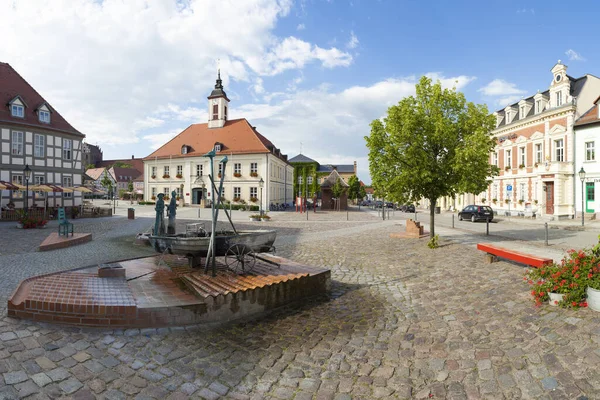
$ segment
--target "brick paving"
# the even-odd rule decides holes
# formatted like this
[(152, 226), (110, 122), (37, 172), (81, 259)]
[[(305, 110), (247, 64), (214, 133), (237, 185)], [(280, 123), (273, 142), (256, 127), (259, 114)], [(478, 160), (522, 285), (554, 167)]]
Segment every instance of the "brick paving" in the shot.
[[(347, 222), (339, 215), (327, 214), (329, 222), (297, 220), (293, 214), (278, 215), (268, 224), (281, 230), (277, 243), (277, 254), (308, 265), (328, 267), (332, 270), (332, 291), (328, 298), (313, 299), (300, 306), (281, 309), (259, 320), (238, 322), (219, 327), (173, 327), (169, 329), (85, 330), (25, 322), (6, 318), (0, 321), (0, 398), (97, 398), (310, 399), (442, 398), (453, 399), (553, 399), (600, 398), (600, 315), (590, 310), (564, 310), (548, 306), (534, 307), (522, 278), (525, 268), (506, 262), (484, 265), (482, 254), (471, 245), (477, 238), (467, 238), (468, 245), (442, 238), (440, 249), (428, 250), (425, 240), (389, 238), (390, 233), (405, 229), (395, 220), (382, 222), (365, 213), (359, 221)], [(47, 253), (1, 252), (0, 261), (4, 273), (12, 270), (5, 262), (16, 256), (63, 256), (78, 247), (82, 254), (103, 249), (103, 254), (78, 262), (106, 262), (124, 254), (143, 255), (145, 250), (133, 245), (133, 232), (149, 225), (146, 219), (125, 224), (114, 218), (92, 243)], [(44, 272), (40, 264), (20, 275)], [(0, 225), (3, 241), (8, 232)], [(22, 243), (24, 249), (36, 247)]]

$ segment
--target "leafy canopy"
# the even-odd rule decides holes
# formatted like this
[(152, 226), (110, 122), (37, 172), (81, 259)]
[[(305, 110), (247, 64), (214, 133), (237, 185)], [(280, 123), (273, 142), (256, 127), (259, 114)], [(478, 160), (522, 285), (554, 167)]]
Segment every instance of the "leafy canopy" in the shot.
[(360, 197), (360, 182), (356, 175), (353, 175), (348, 178), (348, 182), (347, 182), (349, 186), (348, 191), (348, 197), (352, 199), (356, 199)]
[(373, 187), (378, 194), (397, 201), (415, 201), (421, 198), (430, 199), (433, 208), (437, 199), (444, 196), (451, 196), (457, 193), (480, 193), (486, 189), (492, 177), (498, 173), (498, 168), (489, 164), (489, 153), (493, 150), (495, 143), (490, 133), (494, 127), (494, 119), (485, 105), (478, 105), (466, 101), (464, 95), (454, 89), (443, 89), (439, 82), (433, 84), (430, 78), (422, 77), (416, 87), (416, 96), (407, 97), (388, 109), (387, 117), (382, 121), (378, 119), (371, 122), (371, 134), (366, 139), (369, 150), (369, 165)]

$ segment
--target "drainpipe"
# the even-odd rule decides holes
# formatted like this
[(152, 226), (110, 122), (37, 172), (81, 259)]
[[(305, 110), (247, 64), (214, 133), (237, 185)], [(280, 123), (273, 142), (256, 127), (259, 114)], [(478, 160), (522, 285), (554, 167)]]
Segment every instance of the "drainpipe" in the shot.
[[(576, 155), (577, 154), (576, 147), (576, 140), (574, 126), (572, 126), (572, 134), (573, 142), (572, 146), (573, 158), (573, 186), (572, 184), (573, 190), (573, 219), (577, 218), (576, 217), (576, 192), (577, 194), (576, 187), (577, 178)], [(583, 213), (584, 211), (582, 208), (581, 212)], [(582, 184), (583, 186), (583, 181)]]

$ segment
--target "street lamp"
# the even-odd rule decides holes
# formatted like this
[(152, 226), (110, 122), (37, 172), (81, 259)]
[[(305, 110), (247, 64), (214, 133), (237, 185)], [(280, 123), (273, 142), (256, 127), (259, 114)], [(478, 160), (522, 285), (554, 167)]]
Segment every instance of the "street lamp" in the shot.
[(28, 185), (31, 175), (31, 169), (27, 163), (26, 166), (24, 169), (24, 173), (26, 184), (25, 203), (25, 214), (29, 213), (28, 212)]
[(585, 177), (586, 173), (582, 166), (578, 174), (582, 184), (581, 195), (582, 193), (582, 209), (581, 213), (582, 217), (582, 226), (584, 226), (584, 185)]
[(259, 181), (260, 193), (260, 214), (262, 217), (263, 213), (263, 199), (262, 195), (263, 191), (264, 181), (262, 177), (261, 178)]

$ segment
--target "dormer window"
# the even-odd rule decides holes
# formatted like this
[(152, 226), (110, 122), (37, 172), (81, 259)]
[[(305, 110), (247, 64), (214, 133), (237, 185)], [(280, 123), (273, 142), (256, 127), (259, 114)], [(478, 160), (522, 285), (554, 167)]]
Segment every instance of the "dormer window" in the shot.
[(181, 154), (187, 154), (188, 152), (188, 147), (187, 145), (183, 145), (181, 149)]
[(541, 112), (542, 105), (541, 104), (541, 100), (536, 100), (535, 107), (535, 113), (537, 114)]
[(50, 123), (50, 112), (48, 111), (40, 110), (38, 113), (39, 121), (43, 123)]
[(524, 105), (520, 107), (520, 117), (519, 117), (520, 119), (524, 119), (526, 114), (525, 107)]
[(511, 114), (510, 111), (506, 111), (505, 116), (506, 114), (506, 119), (505, 123), (506, 125), (510, 123), (511, 118)]
[(556, 92), (556, 107), (558, 107), (562, 105), (562, 92), (560, 91), (558, 92)]
[(24, 118), (24, 107), (23, 105), (13, 104), (11, 106), (11, 115), (14, 117)]
[(221, 150), (221, 144), (215, 144), (214, 149), (215, 152), (220, 152)]

